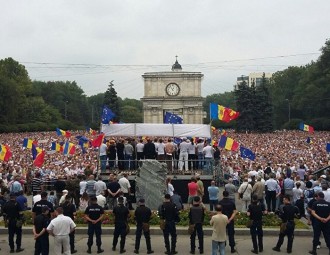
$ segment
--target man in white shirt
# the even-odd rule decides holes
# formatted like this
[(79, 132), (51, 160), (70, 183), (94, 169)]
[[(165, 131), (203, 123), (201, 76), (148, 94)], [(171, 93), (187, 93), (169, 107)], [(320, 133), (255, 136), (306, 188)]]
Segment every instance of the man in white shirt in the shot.
[(47, 228), (48, 233), (53, 236), (54, 236), (54, 251), (55, 255), (62, 255), (62, 248), (63, 250), (63, 254), (67, 255), (71, 254), (70, 249), (70, 245), (69, 234), (75, 230), (76, 226), (76, 225), (70, 217), (66, 216), (63, 215), (63, 208), (59, 206), (56, 210), (57, 217), (53, 219), (50, 223)]
[(86, 190), (86, 182), (87, 184), (86, 179), (86, 177), (84, 176), (83, 175), (82, 179), (79, 184), (80, 190), (80, 196), (84, 195), (83, 194)]
[(106, 170), (107, 158), (107, 145), (104, 143), (102, 143), (99, 149), (99, 153), (101, 165), (101, 171), (105, 171)]
[(203, 152), (205, 161), (206, 168), (207, 170), (207, 174), (212, 174), (213, 168), (213, 158), (214, 150), (212, 146), (211, 146), (209, 142), (207, 142), (207, 145), (203, 148)]
[(183, 169), (183, 163), (185, 166), (185, 171), (188, 171), (188, 152), (190, 143), (188, 139), (187, 141), (187, 138), (183, 138), (183, 140), (180, 144), (179, 147), (180, 151), (179, 158), (179, 170), (182, 171)]
[(122, 178), (120, 178), (118, 182), (121, 188), (121, 192), (123, 193), (124, 197), (128, 198), (127, 199), (127, 203), (128, 203), (129, 210), (133, 210), (132, 204), (130, 200), (130, 196), (131, 190), (130, 191), (131, 186), (129, 180), (127, 179), (128, 175), (125, 173)]
[(102, 177), (100, 174), (98, 177), (98, 181), (94, 184), (94, 188), (96, 193), (96, 197), (97, 196), (104, 192), (107, 188), (105, 183), (102, 179)]
[(96, 196), (97, 200), (97, 204), (103, 208), (105, 208), (106, 202), (107, 204), (106, 200), (106, 196), (105, 198), (103, 194), (104, 194), (103, 192), (101, 193), (100, 194)]

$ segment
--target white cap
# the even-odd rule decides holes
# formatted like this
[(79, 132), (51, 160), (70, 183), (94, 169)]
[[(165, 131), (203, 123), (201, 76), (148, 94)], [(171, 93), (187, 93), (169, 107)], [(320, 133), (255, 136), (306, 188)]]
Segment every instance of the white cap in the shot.
[(319, 177), (323, 178), (326, 178), (326, 175), (322, 175)]
[(62, 193), (68, 193), (68, 190), (63, 190)]

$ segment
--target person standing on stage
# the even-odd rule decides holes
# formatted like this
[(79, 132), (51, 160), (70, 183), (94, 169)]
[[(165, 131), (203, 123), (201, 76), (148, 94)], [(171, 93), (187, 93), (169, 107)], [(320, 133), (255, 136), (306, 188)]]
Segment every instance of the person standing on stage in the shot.
[(319, 191), (317, 201), (313, 203), (311, 213), (314, 219), (313, 229), (314, 229), (313, 245), (313, 249), (308, 253), (315, 255), (317, 254), (316, 249), (319, 244), (319, 242), (321, 232), (322, 232), (327, 246), (329, 250), (329, 255), (330, 253), (330, 203), (324, 200), (324, 193)]
[(281, 228), (278, 241), (276, 246), (272, 248), (275, 251), (280, 252), (280, 248), (284, 241), (284, 237), (287, 236), (288, 240), (287, 247), (287, 253), (292, 253), (292, 249), (294, 233), (295, 226), (294, 219), (296, 217), (298, 217), (299, 211), (299, 209), (291, 204), (290, 195), (284, 195), (284, 200), (283, 198), (284, 205), (280, 208), (279, 215), (282, 220)]
[(231, 253), (235, 253), (236, 252), (235, 245), (235, 240), (234, 236), (235, 232), (234, 227), (234, 219), (237, 213), (236, 206), (229, 198), (229, 195), (227, 191), (223, 191), (223, 199), (219, 201), (219, 205), (221, 205), (222, 210), (222, 213), (228, 217), (228, 223), (226, 226), (229, 241), (229, 245), (231, 248)]
[[(252, 196), (252, 203), (249, 205), (247, 213), (251, 221), (250, 232), (252, 239), (253, 246), (253, 250), (250, 251), (253, 253), (258, 254), (258, 252), (262, 252), (263, 250), (263, 239), (262, 220), (262, 216), (267, 213), (266, 212), (265, 208), (264, 203), (261, 202), (256, 194)], [(258, 241), (257, 239), (258, 236)]]
[(204, 212), (204, 208), (201, 204), (201, 200), (199, 196), (195, 196), (193, 200), (193, 205), (194, 206), (190, 207), (189, 214), (189, 224), (194, 226), (192, 232), (190, 236), (190, 244), (191, 248), (190, 252), (191, 254), (195, 254), (195, 250), (196, 246), (195, 247), (196, 231), (197, 233), (199, 244), (199, 250), (200, 254), (203, 254), (204, 250), (204, 242), (203, 238), (204, 236), (203, 229), (203, 225), (205, 213)]
[(151, 247), (150, 230), (149, 223), (151, 216), (151, 210), (147, 207), (145, 205), (145, 200), (141, 198), (138, 202), (139, 204), (135, 211), (136, 229), (135, 249), (134, 252), (135, 254), (139, 254), (140, 243), (141, 237), (143, 232), (146, 242), (147, 250), (147, 254), (151, 254), (154, 253), (154, 252)]
[(124, 203), (124, 198), (122, 197), (118, 197), (118, 205), (114, 207), (113, 212), (113, 213), (115, 217), (115, 228), (114, 233), (112, 250), (115, 252), (118, 241), (119, 236), (121, 237), (120, 244), (120, 252), (121, 254), (126, 252), (125, 247), (125, 243), (127, 232), (129, 213), (129, 212), (128, 208), (124, 206), (123, 201)]
[(102, 243), (101, 238), (102, 231), (101, 227), (104, 210), (102, 207), (97, 204), (97, 197), (93, 197), (89, 200), (91, 200), (91, 205), (86, 208), (85, 213), (85, 218), (88, 222), (88, 243), (87, 241), (88, 248), (87, 253), (91, 254), (91, 248), (93, 244), (93, 240), (94, 232), (96, 237), (97, 253), (101, 253), (105, 250), (101, 249), (101, 247)]

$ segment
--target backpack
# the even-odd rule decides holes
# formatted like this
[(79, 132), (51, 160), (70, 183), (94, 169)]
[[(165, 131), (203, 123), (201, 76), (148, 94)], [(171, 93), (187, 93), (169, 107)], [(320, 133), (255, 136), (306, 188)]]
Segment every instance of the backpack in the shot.
[(305, 190), (304, 194), (305, 196), (305, 198), (310, 199), (312, 199), (314, 197), (314, 193), (315, 193), (314, 189), (308, 189), (310, 190)]

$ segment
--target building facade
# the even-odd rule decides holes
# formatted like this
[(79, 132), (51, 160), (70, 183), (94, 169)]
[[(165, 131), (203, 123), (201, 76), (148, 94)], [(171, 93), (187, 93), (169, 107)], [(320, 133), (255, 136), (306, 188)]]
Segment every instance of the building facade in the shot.
[(204, 75), (200, 72), (184, 72), (177, 60), (172, 67), (172, 71), (158, 72), (152, 72), (144, 73), (142, 76), (144, 80), (144, 96), (140, 99), (143, 103), (143, 107), (144, 123), (164, 123), (164, 118), (165, 112), (170, 112), (180, 116), (183, 120), (183, 124), (202, 124), (204, 115), (203, 108), (203, 103), (204, 99), (201, 95), (201, 82)]
[[(239, 84), (241, 84), (244, 80), (248, 86), (250, 86), (254, 83), (256, 87), (260, 85), (262, 80), (263, 73), (261, 72), (253, 72), (255, 73), (250, 73), (249, 76), (245, 76), (243, 75), (237, 78), (236, 84), (234, 86), (235, 91), (237, 89)], [(269, 80), (272, 76), (272, 73), (265, 73), (265, 78)]]

